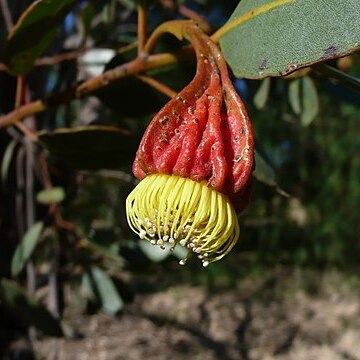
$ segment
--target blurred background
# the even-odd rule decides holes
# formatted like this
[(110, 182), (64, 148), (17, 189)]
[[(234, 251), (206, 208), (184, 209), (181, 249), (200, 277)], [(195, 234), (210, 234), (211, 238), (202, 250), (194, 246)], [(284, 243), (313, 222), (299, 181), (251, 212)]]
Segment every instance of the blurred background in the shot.
[[(196, 260), (180, 267), (181, 250), (171, 254), (136, 238), (127, 226), (124, 201), (136, 183), (131, 173), (131, 164), (141, 135), (154, 115), (169, 99), (138, 77), (125, 78), (81, 100), (50, 108), (39, 115), (26, 118), (21, 126), (0, 129), (1, 188), (0, 194), (0, 359), (252, 359), (360, 359), (360, 280), (359, 275), (360, 241), (359, 237), (360, 171), (359, 141), (360, 91), (344, 81), (331, 79), (315, 69), (302, 70), (286, 78), (274, 78), (257, 81), (235, 79), (234, 84), (247, 106), (256, 134), (257, 165), (252, 200), (247, 210), (240, 215), (241, 237), (234, 250), (223, 260), (204, 269)], [(136, 56), (137, 24), (136, 2), (130, 0), (78, 1), (62, 22), (55, 38), (43, 56), (43, 66), (35, 66), (25, 79), (24, 98), (33, 100), (64, 91), (82, 80), (95, 76)], [(208, 0), (178, 1), (153, 1), (148, 10), (148, 32), (166, 20), (185, 18), (204, 19), (213, 32), (226, 22), (239, 1)], [(149, 71), (148, 75), (179, 91), (193, 78), (196, 63), (190, 60)], [(32, 1), (1, 0), (0, 33), (0, 62), (5, 62), (6, 35)], [(0, 116), (10, 112), (16, 102), (17, 79), (0, 70)], [(328, 63), (356, 81), (360, 76), (360, 56), (356, 54)], [(162, 40), (156, 51), (170, 51), (182, 45), (169, 36)], [(64, 59), (57, 56), (65, 53), (73, 54)], [(40, 142), (33, 142), (35, 133)]]

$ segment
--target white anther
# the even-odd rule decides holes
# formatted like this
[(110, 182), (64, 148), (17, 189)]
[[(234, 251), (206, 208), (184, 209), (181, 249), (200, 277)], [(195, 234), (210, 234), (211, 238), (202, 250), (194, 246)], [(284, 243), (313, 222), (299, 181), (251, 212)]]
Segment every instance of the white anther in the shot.
[(161, 239), (160, 238), (157, 242), (157, 245), (164, 245), (164, 241)]
[(153, 245), (156, 245), (156, 240), (152, 240), (149, 242)]
[(188, 259), (181, 259), (179, 262), (180, 265), (185, 265), (186, 264), (186, 260)]
[(142, 229), (141, 231), (140, 229), (139, 235), (140, 239), (145, 239), (146, 233), (146, 231)]
[(172, 244), (176, 243), (175, 242), (174, 238), (170, 237), (169, 239), (169, 243)]
[(207, 261), (203, 261), (203, 265), (202, 263), (203, 267), (207, 267), (209, 264), (209, 262)]
[(181, 246), (185, 246), (187, 242), (185, 239), (183, 239), (179, 241), (179, 243)]
[(163, 236), (163, 241), (168, 241), (169, 237), (170, 236), (167, 235)]

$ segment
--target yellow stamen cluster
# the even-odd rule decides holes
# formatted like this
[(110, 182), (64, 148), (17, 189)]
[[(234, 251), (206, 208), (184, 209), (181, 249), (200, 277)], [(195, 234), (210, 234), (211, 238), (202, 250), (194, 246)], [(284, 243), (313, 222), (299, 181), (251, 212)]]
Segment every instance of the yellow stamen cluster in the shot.
[(172, 252), (178, 244), (188, 249), (188, 256), (180, 261), (182, 266), (193, 252), (201, 261), (205, 268), (209, 263), (219, 260), (229, 252), (235, 244), (239, 236), (240, 232), (238, 221), (235, 211), (227, 196), (206, 186), (205, 182), (200, 183), (189, 179), (173, 175), (153, 174), (144, 178), (129, 195), (126, 201), (127, 220), (131, 228), (141, 239), (145, 239), (154, 245), (158, 245), (165, 250), (165, 243), (170, 244)]

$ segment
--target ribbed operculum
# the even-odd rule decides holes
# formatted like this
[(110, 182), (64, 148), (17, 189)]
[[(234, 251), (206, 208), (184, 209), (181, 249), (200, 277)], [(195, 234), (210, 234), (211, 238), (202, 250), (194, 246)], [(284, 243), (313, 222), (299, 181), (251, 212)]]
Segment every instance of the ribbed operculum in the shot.
[[(194, 46), (197, 57), (197, 72), (191, 83), (161, 109), (151, 122), (147, 129), (139, 146), (133, 166), (134, 175), (142, 180), (126, 199), (127, 220), (139, 237), (163, 248), (169, 243), (172, 250), (179, 245), (188, 248), (188, 256), (195, 253), (205, 266), (227, 254), (237, 241), (240, 232), (235, 210), (241, 211), (247, 204), (249, 198), (254, 160), (254, 147), (253, 130), (244, 106), (231, 83), (225, 62), (217, 46), (200, 30), (194, 26), (189, 26), (184, 33)], [(179, 262), (185, 264), (187, 257)]]
[(147, 129), (141, 142), (133, 167), (134, 175), (141, 179), (150, 173), (172, 174), (190, 178), (196, 181), (206, 181), (208, 186), (230, 196), (249, 186), (253, 169), (253, 151), (254, 143), (252, 127), (243, 104), (233, 87), (229, 78), (226, 66), (221, 54), (215, 44), (204, 34), (197, 29), (189, 28), (187, 36), (192, 42), (197, 54), (197, 72), (192, 82), (174, 98), (164, 106), (154, 118)]

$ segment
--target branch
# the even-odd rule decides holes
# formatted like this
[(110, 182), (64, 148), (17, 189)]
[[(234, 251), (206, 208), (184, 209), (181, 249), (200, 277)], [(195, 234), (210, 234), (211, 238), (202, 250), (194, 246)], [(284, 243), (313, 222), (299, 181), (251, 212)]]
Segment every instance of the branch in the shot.
[(316, 65), (313, 67), (314, 70), (322, 75), (335, 79), (357, 90), (360, 90), (360, 79), (356, 77), (350, 75), (332, 66), (330, 66), (325, 63), (321, 63)]
[(193, 10), (189, 8), (184, 5), (179, 5), (178, 8), (179, 13), (186, 18), (193, 20), (200, 25), (200, 26), (207, 34), (211, 29), (211, 28), (209, 24), (206, 21), (204, 17)]
[(7, 0), (0, 0), (1, 11), (3, 15), (4, 21), (6, 28), (7, 32), (10, 32), (14, 25), (13, 21), (12, 20), (11, 13), (8, 4)]
[(175, 97), (177, 94), (177, 92), (169, 87), (163, 83), (153, 78), (147, 76), (141, 75), (137, 75), (136, 78), (149, 85), (160, 92), (171, 98)]
[[(65, 61), (69, 61), (73, 60), (77, 58), (89, 49), (86, 47), (82, 47), (82, 48), (69, 52), (53, 56), (45, 57), (40, 58), (35, 61), (34, 66), (50, 66), (58, 64)], [(8, 69), (6, 65), (2, 63), (0, 63), (0, 71), (7, 71), (7, 68)]]
[(29, 116), (42, 112), (52, 106), (58, 106), (69, 102), (75, 99), (79, 99), (92, 93), (97, 90), (102, 88), (122, 78), (134, 75), (152, 69), (174, 63), (194, 57), (194, 49), (189, 46), (172, 53), (165, 53), (148, 56), (146, 59), (135, 59), (125, 64), (105, 72), (101, 75), (90, 79), (62, 93), (55, 95), (43, 100), (37, 100), (20, 107), (5, 115), (0, 117), (0, 128), (14, 124)]
[(138, 57), (142, 57), (143, 51), (147, 36), (147, 18), (146, 5), (144, 2), (140, 2), (138, 5), (137, 9), (138, 13), (138, 25), (137, 29), (138, 45)]

